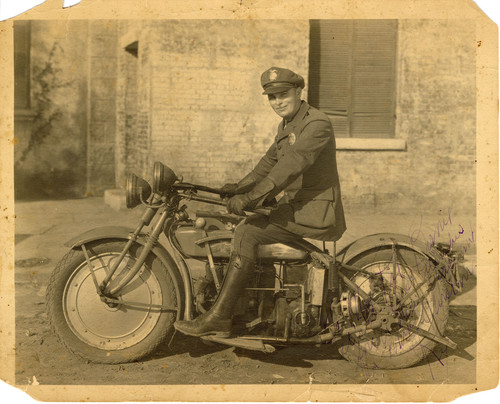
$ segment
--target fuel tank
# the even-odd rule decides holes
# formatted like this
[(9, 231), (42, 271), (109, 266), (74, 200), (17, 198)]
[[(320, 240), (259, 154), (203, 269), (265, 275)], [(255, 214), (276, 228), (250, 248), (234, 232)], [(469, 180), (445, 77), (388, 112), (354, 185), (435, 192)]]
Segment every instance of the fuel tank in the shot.
[[(233, 231), (229, 230), (221, 230), (207, 231), (190, 225), (180, 227), (174, 232), (178, 245), (183, 253), (190, 258), (204, 259), (208, 256), (207, 244), (214, 258), (229, 258), (231, 251), (231, 244), (233, 237)], [(270, 261), (299, 261), (307, 259), (308, 255), (306, 251), (292, 246), (280, 243), (265, 245), (259, 246), (258, 253), (260, 259)]]

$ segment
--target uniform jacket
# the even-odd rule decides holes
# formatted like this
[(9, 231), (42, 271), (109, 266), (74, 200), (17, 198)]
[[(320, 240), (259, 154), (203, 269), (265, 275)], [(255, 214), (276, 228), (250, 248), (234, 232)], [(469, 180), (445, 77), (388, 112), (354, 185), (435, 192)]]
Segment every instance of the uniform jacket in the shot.
[(278, 126), (278, 131), (274, 142), (252, 172), (259, 179), (267, 177), (273, 182), (278, 191), (285, 191), (278, 204), (278, 208), (271, 213), (270, 222), (307, 238), (332, 241), (338, 240), (344, 232), (346, 228), (337, 169), (335, 140), (331, 123), (326, 115), (302, 101), (301, 107), (291, 122), (285, 125), (284, 119)]

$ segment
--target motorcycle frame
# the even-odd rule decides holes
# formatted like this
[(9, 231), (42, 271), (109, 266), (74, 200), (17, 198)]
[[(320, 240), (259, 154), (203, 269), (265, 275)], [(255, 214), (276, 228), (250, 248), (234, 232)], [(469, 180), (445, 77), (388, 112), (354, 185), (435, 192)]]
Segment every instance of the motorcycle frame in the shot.
[[(136, 229), (131, 232), (128, 228), (118, 226), (97, 228), (82, 234), (66, 243), (71, 249), (81, 248), (92, 273), (92, 267), (86, 246), (90, 242), (107, 239), (118, 239), (127, 240), (126, 245), (103, 282), (99, 286), (96, 282), (96, 291), (104, 301), (112, 301), (115, 294), (122, 290), (136, 275), (144, 263), (148, 255), (152, 253), (162, 260), (174, 281), (177, 301), (181, 302), (184, 294), (184, 306), (175, 308), (161, 307), (166, 310), (176, 310), (178, 319), (193, 319), (191, 274), (184, 258), (169, 236), (169, 241), (174, 251), (174, 257), (157, 241), (162, 232), (168, 235), (173, 223), (171, 210), (178, 209), (181, 198), (225, 206), (225, 202), (212, 198), (195, 195), (196, 185), (184, 184), (181, 194), (174, 192), (169, 199), (158, 195), (152, 195), (150, 204), (144, 203), (147, 207)], [(342, 330), (343, 336), (373, 328), (389, 327), (392, 321), (388, 313), (343, 273), (340, 269), (374, 275), (359, 268), (344, 264), (358, 255), (383, 246), (393, 248), (393, 265), (395, 269), (397, 257), (397, 246), (403, 246), (423, 256), (437, 264), (438, 272), (436, 276), (446, 278), (442, 271), (447, 271), (446, 266), (450, 265), (437, 250), (426, 250), (423, 243), (403, 235), (391, 234), (379, 234), (365, 237), (356, 241), (341, 252), (344, 262), (337, 260), (336, 250), (334, 257), (303, 240), (296, 245), (307, 250), (311, 257), (324, 265), (326, 280), (335, 297), (340, 295), (340, 279), (353, 292), (357, 294), (364, 300), (371, 303), (373, 307), (382, 317), (371, 323)], [(144, 245), (140, 255), (127, 275), (116, 284), (109, 281), (134, 242)], [(445, 336), (432, 334), (427, 331), (398, 320), (401, 325), (422, 336), (456, 349), (456, 344)], [(314, 343), (331, 341), (336, 336), (332, 329), (328, 327), (328, 334), (322, 334), (309, 338), (290, 338), (285, 334), (285, 340), (294, 343)], [(157, 215), (159, 211), (160, 214), (149, 233), (143, 235), (142, 231)], [(182, 285), (178, 285), (178, 276), (171, 270), (172, 266), (179, 268)], [(269, 213), (268, 210), (258, 209), (256, 213)], [(254, 337), (253, 339), (269, 340), (269, 338)]]

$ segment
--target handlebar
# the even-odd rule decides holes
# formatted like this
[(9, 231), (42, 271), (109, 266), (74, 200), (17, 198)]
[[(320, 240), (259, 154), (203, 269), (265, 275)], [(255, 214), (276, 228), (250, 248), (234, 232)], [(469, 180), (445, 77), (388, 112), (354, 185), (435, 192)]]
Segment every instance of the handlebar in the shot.
[[(174, 184), (173, 188), (178, 190), (193, 191), (201, 191), (216, 194), (220, 196), (234, 196), (223, 191), (219, 188), (214, 188), (202, 185), (196, 184), (177, 182), (179, 183)], [(222, 206), (227, 206), (227, 202), (223, 200), (206, 196), (195, 195), (189, 195), (189, 199), (201, 202)], [(261, 207), (253, 209), (246, 209), (247, 212), (255, 213), (264, 215), (269, 216), (272, 209), (264, 207)]]
[[(222, 206), (227, 206), (227, 202), (216, 198), (212, 198), (207, 196), (191, 195), (190, 198), (192, 200)], [(256, 213), (264, 215), (269, 216), (271, 212), (271, 209), (267, 208), (260, 207), (260, 208), (251, 209), (247, 209), (245, 210), (252, 213)]]
[(175, 189), (182, 190), (191, 190), (207, 192), (216, 194), (220, 195), (224, 195), (227, 193), (223, 192), (220, 188), (214, 188), (202, 185), (186, 183), (176, 183), (178, 184), (174, 184), (173, 188)]

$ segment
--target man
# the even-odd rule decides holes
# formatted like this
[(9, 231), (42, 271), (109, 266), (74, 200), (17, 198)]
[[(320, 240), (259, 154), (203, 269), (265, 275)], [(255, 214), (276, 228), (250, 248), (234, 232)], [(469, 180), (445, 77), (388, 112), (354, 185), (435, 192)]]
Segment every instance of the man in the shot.
[(219, 297), (209, 311), (191, 321), (176, 321), (175, 328), (185, 334), (196, 336), (215, 334), (221, 337), (229, 337), (231, 330), (232, 311), (241, 293), (247, 285), (257, 260), (258, 245), (297, 241), (303, 237), (331, 241), (337, 241), (346, 229), (336, 163), (335, 141), (331, 124), (327, 116), (300, 99), (305, 80), (299, 75), (287, 69), (272, 67), (261, 75), (261, 84), (272, 108), (282, 119), (274, 142), (253, 170), (237, 184), (226, 184), (222, 189), (233, 196), (227, 203), (228, 212), (243, 215), (245, 209), (252, 209), (284, 191), (284, 195), (269, 217), (260, 215), (250, 216), (236, 228), (233, 243), (233, 252)]

